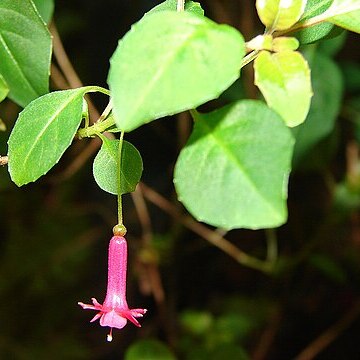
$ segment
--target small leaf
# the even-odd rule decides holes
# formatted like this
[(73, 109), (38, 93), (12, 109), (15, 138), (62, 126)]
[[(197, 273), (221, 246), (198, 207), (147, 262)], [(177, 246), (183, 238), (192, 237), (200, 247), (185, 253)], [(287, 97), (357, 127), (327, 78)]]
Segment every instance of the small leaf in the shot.
[[(168, 10), (173, 11), (177, 11), (177, 0), (167, 0), (162, 3), (156, 6), (147, 13), (145, 14), (147, 15), (152, 14), (156, 12), (164, 11)], [(201, 6), (200, 3), (192, 1), (186, 1), (185, 4), (185, 11), (202, 16), (204, 15), (204, 11)]]
[(348, 30), (360, 33), (360, 0), (334, 0), (331, 5), (328, 9), (323, 15), (324, 19), (333, 23)]
[(273, 40), (273, 51), (276, 52), (289, 51), (293, 51), (297, 50), (299, 46), (299, 42), (296, 38), (292, 37), (278, 37)]
[(175, 360), (175, 357), (167, 346), (161, 342), (157, 340), (141, 340), (132, 344), (126, 351), (124, 359), (127, 360)]
[(9, 169), (12, 180), (19, 186), (23, 185), (36, 180), (50, 170), (59, 160), (73, 139), (82, 119), (83, 99), (84, 94), (89, 91), (93, 91), (91, 86), (72, 90), (59, 91), (48, 94), (36, 99), (27, 106), (19, 115), (8, 141)]
[[(96, 182), (101, 189), (112, 194), (118, 194), (118, 176), (119, 140), (110, 140), (104, 137), (103, 138), (103, 144), (100, 150), (94, 159), (93, 168), (93, 174)], [(121, 171), (120, 188), (121, 194), (129, 193), (135, 190), (137, 184), (139, 183), (143, 169), (143, 165), (140, 153), (138, 151), (132, 144), (124, 140), (121, 153)]]
[(50, 21), (53, 15), (54, 9), (54, 0), (31, 0), (33, 1), (43, 20), (48, 24)]
[(312, 149), (315, 144), (325, 137), (330, 134), (334, 127), (336, 119), (339, 113), (341, 104), (343, 89), (343, 81), (341, 72), (337, 65), (330, 59), (320, 53), (316, 53), (315, 57), (310, 61), (312, 72), (314, 95), (311, 105), (310, 110), (305, 122), (299, 126), (293, 129), (296, 140), (294, 151), (294, 163), (298, 164), (305, 154)]
[(111, 66), (108, 80), (113, 98), (114, 113), (118, 127), (125, 131), (130, 131), (152, 120), (193, 108), (217, 97), (239, 77), (242, 58), (245, 52), (243, 38), (238, 31), (226, 25), (219, 25), (205, 18), (185, 12), (162, 11), (142, 18), (120, 42), (111, 60)]
[(300, 18), (304, 11), (306, 4), (307, 0), (256, 0), (256, 6), (259, 17), (263, 24), (268, 28), (272, 30), (285, 30), (289, 28), (297, 22)]
[(279, 226), (286, 221), (286, 208), (287, 186), (293, 143), (293, 139), (290, 131), (279, 116), (260, 101), (244, 100), (207, 114), (196, 114), (194, 130), (188, 142), (181, 152), (175, 167), (174, 182), (179, 199), (196, 219), (225, 229), (242, 228), (256, 229)]
[[(312, 43), (321, 39), (327, 36), (334, 28), (334, 24), (326, 22), (321, 23), (304, 29), (293, 34), (299, 40), (301, 44), (307, 44)], [(329, 8), (333, 0), (308, 0), (306, 6), (305, 10), (299, 22), (303, 22), (323, 13)]]
[(50, 70), (51, 50), (52, 46), (50, 33), (31, 0), (1, 0), (0, 5), (0, 72), (4, 78), (9, 87), (10, 91), (8, 96), (15, 102), (24, 107), (31, 101), (40, 96), (48, 92), (49, 76)]
[(9, 91), (8, 87), (4, 79), (0, 73), (0, 102), (2, 102), (6, 97)]
[(283, 118), (286, 124), (291, 127), (298, 125), (304, 121), (307, 115), (310, 106), (312, 94), (310, 72), (307, 62), (300, 53), (292, 51), (284, 51), (279, 53), (271, 54), (266, 51), (262, 51), (256, 59), (254, 64), (255, 74), (255, 84), (259, 87), (269, 106), (280, 114)]

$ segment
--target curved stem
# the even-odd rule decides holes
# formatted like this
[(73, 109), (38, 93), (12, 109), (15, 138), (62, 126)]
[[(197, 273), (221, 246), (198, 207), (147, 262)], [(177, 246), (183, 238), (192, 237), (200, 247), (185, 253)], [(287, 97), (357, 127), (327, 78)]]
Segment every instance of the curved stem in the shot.
[(77, 133), (77, 134), (79, 138), (92, 137), (98, 134), (98, 133), (102, 133), (107, 130), (111, 127), (115, 125), (115, 120), (112, 114), (110, 114), (107, 119), (103, 121), (99, 121), (95, 123), (91, 126), (83, 128), (80, 128)]
[(220, 232), (214, 231), (190, 217), (182, 214), (177, 207), (168, 200), (143, 183), (139, 184), (145, 197), (151, 202), (167, 213), (175, 218), (186, 227), (206, 240), (210, 243), (223, 251), (242, 265), (262, 272), (268, 274), (270, 274), (274, 266), (266, 260), (264, 261), (247, 254), (222, 236)]
[(328, 14), (324, 13), (317, 16), (311, 18), (307, 20), (298, 22), (299, 23), (294, 24), (294, 26), (288, 29), (281, 31), (277, 31), (273, 34), (276, 36), (280, 36), (298, 31), (318, 24), (322, 22), (324, 22), (329, 18)]
[(118, 203), (118, 225), (123, 225), (122, 201), (121, 186), (121, 175), (122, 155), (122, 149), (124, 134), (123, 130), (120, 134), (119, 144), (118, 151), (118, 172), (117, 187), (118, 199), (117, 197)]

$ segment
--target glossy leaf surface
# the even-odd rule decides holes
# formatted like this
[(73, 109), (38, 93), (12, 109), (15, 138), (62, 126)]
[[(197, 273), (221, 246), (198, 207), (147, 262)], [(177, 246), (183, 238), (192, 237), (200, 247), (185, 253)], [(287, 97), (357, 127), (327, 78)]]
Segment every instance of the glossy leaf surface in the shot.
[(299, 20), (305, 8), (306, 0), (256, 0), (256, 6), (258, 14), (263, 24), (268, 28), (274, 30), (284, 30), (289, 28)]
[(8, 97), (23, 107), (24, 107), (31, 101), (40, 96), (48, 92), (51, 52), (52, 47), (50, 34), (45, 24), (41, 18), (32, 1), (28, 0), (1, 0), (0, 5), (0, 73), (4, 78), (10, 89)]
[[(332, 30), (334, 28), (334, 24), (327, 22), (323, 22), (321, 23), (304, 29), (295, 33), (294, 36), (297, 37), (301, 44), (308, 44), (314, 42), (323, 38), (329, 34)], [(308, 20), (314, 17), (323, 13), (328, 9), (331, 4), (333, 0), (308, 0), (306, 6), (305, 10), (300, 20), (300, 22)]]
[(181, 152), (175, 167), (174, 182), (179, 199), (197, 220), (226, 229), (239, 228), (249, 228), (254, 229), (280, 226), (285, 222), (287, 215), (286, 204), (288, 175), (290, 171), (290, 165), (293, 143), (293, 139), (290, 131), (279, 116), (260, 101), (244, 100), (207, 114), (196, 114), (194, 130), (188, 142)]
[(59, 160), (73, 139), (82, 119), (83, 101), (83, 97), (86, 92), (92, 91), (87, 87), (77, 89), (53, 92), (36, 99), (27, 106), (20, 114), (11, 133), (8, 143), (9, 169), (12, 180), (19, 186), (23, 185), (36, 180), (41, 176), (48, 172)]
[[(93, 173), (95, 180), (101, 189), (112, 194), (118, 194), (118, 178), (119, 140), (110, 140), (104, 137), (102, 146), (94, 160), (93, 167)], [(138, 151), (132, 144), (124, 140), (121, 153), (121, 169), (120, 188), (121, 194), (129, 193), (135, 190), (137, 184), (139, 183), (143, 169), (143, 165), (140, 153)]]
[(244, 55), (244, 42), (240, 33), (227, 25), (219, 25), (205, 18), (185, 12), (163, 11), (145, 17), (136, 24), (132, 28), (119, 43), (117, 50), (111, 59), (111, 66), (108, 80), (113, 99), (114, 113), (118, 127), (125, 131), (130, 131), (146, 123), (158, 118), (194, 108), (208, 101), (217, 97), (239, 77), (240, 73), (241, 61)]
[(46, 23), (49, 23), (53, 15), (54, 9), (54, 0), (33, 0), (34, 3), (41, 16)]
[(280, 114), (283, 118), (286, 124), (291, 127), (298, 125), (304, 121), (307, 115), (310, 106), (312, 94), (310, 71), (307, 62), (299, 52), (288, 51), (272, 54), (266, 51), (262, 51), (256, 59), (254, 64), (255, 72), (255, 84), (259, 87), (269, 106)]

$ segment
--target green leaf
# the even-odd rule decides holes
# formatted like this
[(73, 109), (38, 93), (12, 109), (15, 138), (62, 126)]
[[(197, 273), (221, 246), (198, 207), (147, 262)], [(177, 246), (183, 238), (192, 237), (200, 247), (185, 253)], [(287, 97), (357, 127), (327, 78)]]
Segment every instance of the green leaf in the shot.
[(9, 98), (24, 107), (31, 101), (40, 96), (48, 92), (51, 55), (51, 51), (52, 47), (50, 34), (45, 24), (39, 15), (32, 1), (28, 0), (1, 0), (0, 5), (0, 72), (9, 86)]
[[(101, 189), (112, 194), (118, 194), (118, 176), (119, 140), (110, 140), (102, 136), (103, 141), (103, 145), (94, 160), (93, 167), (93, 174), (96, 182)], [(133, 145), (126, 141), (123, 141), (121, 156), (121, 169), (120, 188), (121, 194), (129, 193), (135, 190), (137, 184), (139, 183), (143, 169), (143, 165), (140, 153), (138, 151)]]
[(290, 131), (279, 116), (260, 101), (244, 100), (207, 114), (196, 113), (194, 130), (188, 142), (180, 154), (175, 169), (174, 182), (179, 199), (196, 219), (212, 225), (227, 229), (238, 228), (247, 228), (254, 229), (280, 226), (286, 221), (287, 213), (286, 206), (287, 186), (293, 143), (293, 139)]
[(72, 141), (79, 126), (82, 119), (83, 101), (83, 97), (86, 92), (94, 91), (92, 87), (86, 87), (77, 89), (53, 92), (36, 99), (27, 106), (20, 114), (11, 133), (8, 143), (9, 169), (12, 180), (19, 186), (23, 185), (36, 180), (50, 170), (59, 160)]
[(323, 15), (326, 20), (331, 22), (335, 24), (348, 30), (360, 33), (360, 0), (334, 0), (332, 4), (329, 8)]
[[(304, 29), (293, 34), (299, 40), (301, 44), (307, 44), (312, 43), (321, 39), (327, 36), (332, 30), (334, 28), (334, 24), (326, 22), (321, 23)], [(308, 0), (306, 6), (305, 10), (299, 22), (303, 22), (323, 13), (329, 8), (333, 0)]]
[(33, 0), (33, 1), (43, 20), (47, 23), (49, 23), (53, 15), (54, 9), (54, 0)]
[(307, 0), (256, 0), (256, 6), (259, 17), (263, 24), (268, 28), (272, 30), (284, 30), (289, 28), (299, 20), (304, 11), (306, 4)]
[(280, 114), (283, 118), (286, 124), (291, 127), (298, 125), (304, 121), (307, 115), (310, 106), (312, 94), (310, 70), (307, 62), (299, 52), (288, 51), (272, 54), (266, 51), (262, 51), (256, 59), (254, 64), (255, 74), (255, 84), (259, 87), (269, 106)]
[(162, 11), (145, 17), (132, 27), (131, 31), (121, 40), (112, 58), (108, 82), (112, 93), (114, 113), (118, 127), (125, 131), (130, 131), (152, 120), (193, 108), (217, 97), (237, 79), (240, 73), (241, 61), (244, 55), (244, 40), (238, 31), (226, 25), (219, 25), (205, 18), (185, 12)]
[(347, 38), (348, 32), (338, 27), (335, 27), (336, 31), (337, 30), (341, 32), (335, 37), (331, 38), (326, 38), (319, 42), (318, 44), (318, 48), (317, 49), (322, 53), (329, 57), (333, 57), (336, 56), (343, 47), (345, 44)]
[(127, 360), (175, 360), (175, 357), (167, 346), (161, 342), (157, 340), (141, 340), (132, 344), (126, 351), (124, 359)]
[(273, 41), (272, 45), (273, 47), (272, 51), (276, 52), (289, 51), (293, 51), (297, 50), (299, 46), (299, 42), (296, 38), (292, 37), (276, 37)]
[(294, 163), (297, 164), (312, 147), (322, 139), (331, 133), (334, 127), (336, 119), (339, 113), (342, 100), (343, 88), (343, 81), (341, 72), (337, 65), (330, 59), (320, 53), (316, 53), (314, 57), (310, 62), (312, 70), (312, 79), (314, 91), (314, 95), (308, 116), (305, 122), (299, 126), (293, 129), (296, 140), (294, 151)]
[(6, 97), (9, 91), (8, 87), (4, 79), (0, 73), (0, 102), (4, 100)]
[[(164, 11), (168, 10), (173, 11), (177, 11), (177, 0), (167, 0), (162, 3), (156, 6), (147, 13), (145, 14), (147, 15), (152, 14), (156, 12)], [(200, 3), (192, 1), (186, 1), (185, 6), (185, 11), (202, 16), (204, 15), (204, 11), (201, 6)]]

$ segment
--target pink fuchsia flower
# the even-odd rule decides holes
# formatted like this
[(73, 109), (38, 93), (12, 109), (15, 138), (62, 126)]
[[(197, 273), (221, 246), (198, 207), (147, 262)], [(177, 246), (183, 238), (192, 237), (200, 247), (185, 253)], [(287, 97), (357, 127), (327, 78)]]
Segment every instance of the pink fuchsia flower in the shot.
[(115, 328), (121, 329), (127, 324), (127, 320), (129, 320), (138, 327), (142, 327), (136, 318), (141, 317), (146, 313), (147, 309), (129, 309), (126, 299), (126, 283), (127, 261), (127, 243), (124, 237), (115, 235), (111, 238), (109, 246), (108, 263), (108, 280), (106, 297), (102, 305), (94, 298), (92, 298), (93, 305), (85, 304), (81, 302), (77, 303), (84, 309), (98, 310), (98, 312), (90, 322), (93, 322), (100, 318), (100, 326), (110, 326), (110, 332), (107, 337), (107, 341), (112, 341), (112, 329)]

